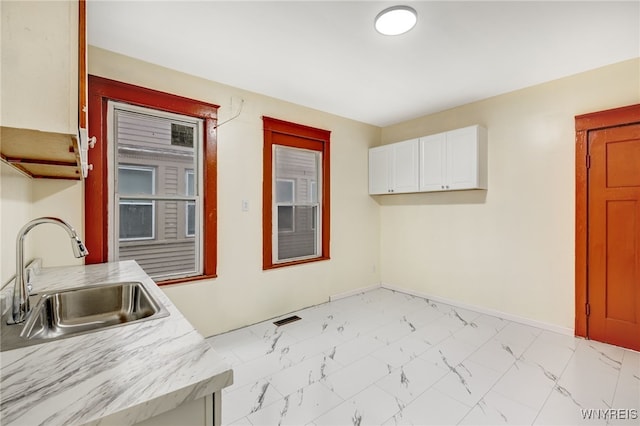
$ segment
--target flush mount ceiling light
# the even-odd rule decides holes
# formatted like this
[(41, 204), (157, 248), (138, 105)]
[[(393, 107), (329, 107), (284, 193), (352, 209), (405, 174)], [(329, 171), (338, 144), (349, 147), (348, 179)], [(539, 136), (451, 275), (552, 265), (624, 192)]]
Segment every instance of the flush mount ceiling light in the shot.
[(417, 12), (412, 8), (408, 6), (393, 6), (384, 10), (377, 15), (375, 19), (375, 29), (380, 33), (384, 35), (399, 35), (407, 32), (413, 28), (417, 21)]

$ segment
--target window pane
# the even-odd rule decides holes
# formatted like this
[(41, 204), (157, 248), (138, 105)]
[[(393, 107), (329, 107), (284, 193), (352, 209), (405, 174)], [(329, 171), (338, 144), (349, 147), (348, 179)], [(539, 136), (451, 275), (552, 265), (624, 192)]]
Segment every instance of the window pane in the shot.
[(278, 233), (286, 232), (290, 232), (294, 230), (294, 210), (293, 206), (278, 206)]
[(195, 195), (195, 179), (194, 172), (192, 171), (187, 171), (186, 174), (186, 194), (184, 195)]
[(153, 169), (148, 169), (123, 167), (119, 167), (118, 172), (118, 193), (127, 195), (140, 194), (153, 194), (153, 178), (154, 176)]
[(193, 125), (187, 125), (172, 123), (171, 126), (171, 144), (174, 145), (186, 147), (194, 147), (194, 132), (195, 130)]
[[(120, 240), (118, 249), (119, 253), (119, 260), (136, 260), (146, 273), (156, 280), (166, 279), (179, 275), (184, 276), (196, 273), (198, 266), (196, 261), (197, 257), (198, 243), (197, 238), (186, 238), (185, 233), (188, 226), (185, 216), (189, 210), (195, 213), (195, 203), (189, 207), (188, 202), (182, 201), (153, 201), (156, 219), (155, 239)], [(193, 226), (194, 234), (199, 235)], [(191, 224), (196, 224), (195, 217)], [(124, 208), (122, 203), (121, 212)]]
[[(280, 226), (278, 236), (278, 260), (284, 260), (315, 255), (317, 254), (317, 239), (316, 230), (313, 229), (313, 218), (316, 207), (306, 206), (296, 206), (295, 208), (289, 207), (293, 212), (294, 228), (293, 232), (282, 232)], [(279, 206), (279, 211), (283, 206)]]
[[(118, 109), (116, 110), (117, 161), (119, 165), (136, 165), (140, 167), (155, 168), (157, 172), (157, 180), (154, 194), (162, 195), (186, 195), (187, 185), (181, 182), (186, 170), (197, 170), (196, 155), (197, 149), (192, 132), (197, 131), (197, 125), (188, 123), (178, 122), (174, 119)], [(178, 141), (190, 139), (191, 143), (183, 143)], [(119, 190), (128, 190), (128, 185), (121, 188), (119, 184)]]
[(276, 180), (276, 203), (293, 203), (294, 199), (294, 181), (290, 180)]
[(189, 202), (187, 204), (187, 215), (186, 236), (194, 236), (196, 231), (196, 208), (195, 203)]
[(318, 168), (319, 152), (280, 146), (276, 146), (275, 153), (276, 203), (283, 203), (306, 202), (311, 199), (311, 181), (318, 181)]
[(120, 205), (119, 225), (120, 239), (150, 239), (154, 237), (153, 222), (153, 205), (150, 203), (142, 202), (138, 203), (132, 202), (122, 202)]

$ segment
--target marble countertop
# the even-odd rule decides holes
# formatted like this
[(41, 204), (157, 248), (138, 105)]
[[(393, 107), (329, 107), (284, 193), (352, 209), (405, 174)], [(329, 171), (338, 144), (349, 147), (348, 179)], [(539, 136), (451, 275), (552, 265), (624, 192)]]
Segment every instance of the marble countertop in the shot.
[(231, 368), (212, 348), (184, 317), (168, 298), (133, 260), (96, 265), (44, 268), (33, 279), (34, 292), (124, 281), (141, 281), (157, 300), (164, 304), (170, 313), (167, 317), (149, 320), (0, 353), (0, 422), (4, 425), (133, 424), (220, 390), (234, 382)]

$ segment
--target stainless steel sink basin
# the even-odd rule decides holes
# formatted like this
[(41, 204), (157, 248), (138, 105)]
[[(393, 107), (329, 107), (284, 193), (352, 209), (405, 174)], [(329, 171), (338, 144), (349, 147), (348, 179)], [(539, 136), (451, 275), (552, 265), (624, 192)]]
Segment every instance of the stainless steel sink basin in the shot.
[(167, 316), (169, 314), (162, 304), (155, 300), (141, 282), (124, 282), (41, 293), (32, 297), (36, 298), (31, 312), (24, 324), (8, 325), (2, 320), (2, 351), (68, 337), (104, 329)]

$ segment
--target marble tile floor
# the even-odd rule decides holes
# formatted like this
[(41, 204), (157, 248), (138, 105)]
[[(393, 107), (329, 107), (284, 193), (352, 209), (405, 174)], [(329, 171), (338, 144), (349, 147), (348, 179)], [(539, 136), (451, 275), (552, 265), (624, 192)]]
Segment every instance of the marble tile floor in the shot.
[(386, 289), (377, 289), (282, 316), (298, 315), (301, 320), (277, 327), (272, 320), (208, 338), (208, 342), (234, 367), (235, 383), (223, 391), (223, 425), (361, 425), (640, 425), (640, 353), (611, 345), (576, 338)]

